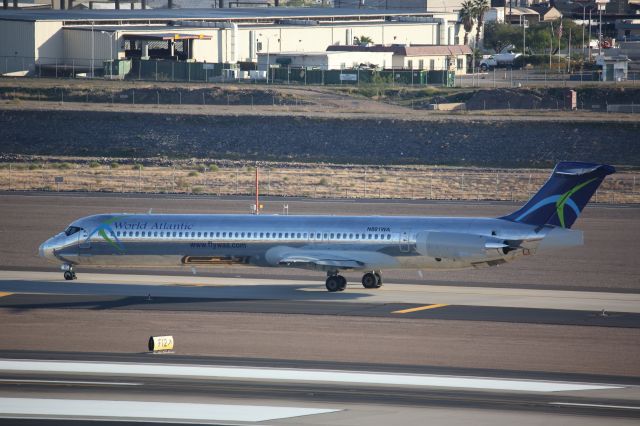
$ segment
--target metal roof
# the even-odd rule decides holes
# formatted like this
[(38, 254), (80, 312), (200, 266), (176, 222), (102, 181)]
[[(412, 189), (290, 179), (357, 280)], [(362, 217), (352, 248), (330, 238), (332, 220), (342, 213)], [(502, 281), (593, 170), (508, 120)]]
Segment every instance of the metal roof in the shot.
[(135, 10), (6, 10), (0, 9), (0, 20), (41, 21), (115, 21), (138, 20), (166, 21), (171, 20), (192, 20), (196, 19), (205, 20), (263, 20), (299, 18), (303, 19), (360, 18), (366, 18), (401, 16), (433, 16), (433, 14), (424, 10), (405, 10), (398, 9), (382, 10), (360, 9), (324, 8), (263, 7), (259, 8), (200, 9), (157, 9)]

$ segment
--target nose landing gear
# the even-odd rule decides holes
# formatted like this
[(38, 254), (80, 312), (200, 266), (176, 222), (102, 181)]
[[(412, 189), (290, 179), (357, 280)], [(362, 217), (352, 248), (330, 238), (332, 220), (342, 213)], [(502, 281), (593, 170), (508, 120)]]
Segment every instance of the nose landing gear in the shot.
[(73, 280), (77, 279), (76, 273), (75, 272), (72, 266), (66, 264), (61, 267), (62, 268), (64, 272), (64, 276), (65, 280)]

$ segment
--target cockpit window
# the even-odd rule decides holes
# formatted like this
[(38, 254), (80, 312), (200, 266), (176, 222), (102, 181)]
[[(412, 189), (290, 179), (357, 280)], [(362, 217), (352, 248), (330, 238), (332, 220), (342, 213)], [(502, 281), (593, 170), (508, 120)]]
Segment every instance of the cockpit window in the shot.
[(80, 231), (81, 229), (80, 227), (70, 226), (65, 230), (65, 235), (68, 236), (69, 236), (76, 233)]

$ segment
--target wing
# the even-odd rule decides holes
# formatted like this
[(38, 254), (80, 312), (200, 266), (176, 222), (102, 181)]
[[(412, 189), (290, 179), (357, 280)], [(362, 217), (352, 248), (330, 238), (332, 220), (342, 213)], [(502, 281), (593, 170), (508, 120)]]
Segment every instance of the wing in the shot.
[(381, 253), (373, 251), (361, 251), (321, 250), (287, 249), (279, 248), (281, 249), (271, 253), (267, 256), (272, 264), (279, 266), (321, 270), (347, 270), (388, 268), (397, 264), (396, 259), (391, 256)]

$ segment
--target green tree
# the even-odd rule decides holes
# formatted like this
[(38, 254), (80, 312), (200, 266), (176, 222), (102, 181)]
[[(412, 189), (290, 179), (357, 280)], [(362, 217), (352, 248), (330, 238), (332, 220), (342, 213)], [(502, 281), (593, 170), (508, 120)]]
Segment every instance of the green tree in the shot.
[(490, 5), (488, 0), (473, 0), (475, 15), (477, 23), (476, 39), (475, 48), (477, 49), (480, 44), (480, 33), (483, 26), (484, 18), (484, 14), (490, 9)]
[(463, 25), (463, 28), (465, 32), (464, 37), (464, 45), (468, 45), (468, 35), (472, 30), (474, 26), (475, 22), (475, 9), (474, 4), (472, 0), (465, 0), (461, 5), (461, 9), (459, 13), (460, 19)]
[(365, 46), (369, 44), (373, 44), (373, 40), (370, 37), (366, 36), (362, 36), (358, 37), (355, 37), (354, 39), (354, 43), (357, 45), (361, 45)]

